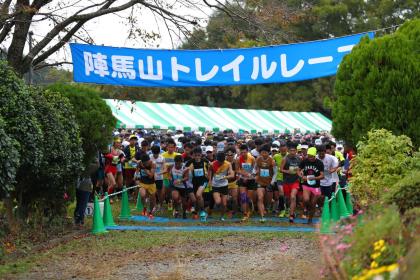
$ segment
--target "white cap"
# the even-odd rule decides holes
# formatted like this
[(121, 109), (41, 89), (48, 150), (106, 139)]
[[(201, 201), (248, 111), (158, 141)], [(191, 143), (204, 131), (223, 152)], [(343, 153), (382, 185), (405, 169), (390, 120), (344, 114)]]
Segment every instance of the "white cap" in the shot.
[(131, 143), (125, 140), (122, 142), (123, 147), (124, 146), (125, 147), (129, 145)]
[(301, 149), (308, 149), (308, 145), (301, 145)]
[(176, 147), (178, 148), (182, 148), (183, 146), (181, 142), (176, 142)]
[(322, 145), (322, 143), (321, 139), (316, 139), (315, 141), (315, 145)]
[(336, 148), (339, 149), (343, 149), (343, 145), (341, 144), (337, 144)]
[(213, 146), (207, 146), (205, 150), (206, 154), (208, 152), (213, 152), (214, 150)]
[(273, 141), (272, 145), (278, 145), (276, 146), (280, 147), (280, 142), (276, 140), (277, 141)]

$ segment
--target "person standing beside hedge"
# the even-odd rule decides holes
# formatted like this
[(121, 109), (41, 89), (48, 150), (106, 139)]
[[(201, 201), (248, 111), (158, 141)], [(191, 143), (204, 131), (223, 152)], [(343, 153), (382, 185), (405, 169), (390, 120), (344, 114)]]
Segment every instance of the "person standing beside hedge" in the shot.
[(98, 159), (95, 159), (95, 161), (91, 163), (88, 167), (84, 169), (78, 180), (76, 188), (76, 207), (74, 213), (74, 221), (75, 225), (78, 229), (82, 229), (84, 224), (84, 218), (87, 205), (90, 195), (93, 189), (93, 184), (91, 178), (95, 173), (99, 167)]

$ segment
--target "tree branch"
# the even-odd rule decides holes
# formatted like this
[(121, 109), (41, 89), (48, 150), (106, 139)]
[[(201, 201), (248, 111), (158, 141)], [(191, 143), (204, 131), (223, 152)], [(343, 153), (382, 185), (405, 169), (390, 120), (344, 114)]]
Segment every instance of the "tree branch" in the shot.
[[(51, 31), (46, 34), (45, 38), (41, 40), (38, 44), (34, 46), (31, 52), (26, 56), (24, 60), (25, 66), (29, 62), (42, 50), (50, 43), (53, 38), (54, 38), (61, 32), (69, 25), (73, 23), (78, 22), (76, 26), (80, 27), (89, 20), (100, 16), (121, 11), (141, 2), (144, 0), (132, 0), (124, 4), (116, 7), (108, 8), (116, 1), (108, 1), (98, 10), (94, 12), (86, 14), (80, 15), (73, 15), (68, 18), (55, 26)], [(45, 58), (52, 54), (48, 51), (39, 56)], [(56, 48), (57, 45), (63, 46), (62, 42), (61, 42), (56, 45), (50, 49), (58, 50), (60, 48)], [(66, 35), (61, 41), (66, 41), (64, 38), (67, 38), (67, 41), (71, 38)], [(70, 30), (74, 31), (72, 35), (77, 31), (73, 28)], [(46, 57), (45, 54), (49, 54)], [(37, 60), (39, 64), (39, 59), (37, 59)]]
[(34, 70), (38, 70), (48, 67), (60, 66), (65, 64), (70, 65), (72, 65), (72, 62), (62, 61), (63, 62), (47, 63), (40, 64), (34, 67)]

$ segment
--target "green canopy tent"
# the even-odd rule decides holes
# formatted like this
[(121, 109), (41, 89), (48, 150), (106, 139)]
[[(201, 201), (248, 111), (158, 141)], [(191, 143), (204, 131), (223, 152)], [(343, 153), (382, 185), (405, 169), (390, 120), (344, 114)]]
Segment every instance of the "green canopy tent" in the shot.
[(107, 99), (105, 101), (111, 109), (118, 122), (118, 127), (130, 128), (163, 129), (180, 129), (186, 131), (196, 130), (201, 131), (209, 130), (216, 131), (231, 129), (236, 132), (244, 131), (270, 133), (276, 133), (295, 130), (315, 132), (316, 131), (331, 131), (332, 122), (320, 113), (310, 112), (298, 112), (238, 109), (221, 108), (163, 103), (137, 102), (132, 103), (131, 101)]

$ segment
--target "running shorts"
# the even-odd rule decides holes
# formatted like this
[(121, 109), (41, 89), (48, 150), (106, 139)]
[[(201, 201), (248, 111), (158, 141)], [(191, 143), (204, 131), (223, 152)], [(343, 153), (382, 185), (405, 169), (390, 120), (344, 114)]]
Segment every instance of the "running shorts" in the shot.
[(321, 195), (321, 191), (320, 188), (318, 188), (310, 187), (306, 185), (302, 185), (303, 190), (305, 191), (309, 191), (316, 196), (317, 196)]
[(285, 196), (290, 197), (291, 193), (292, 190), (294, 189), (299, 190), (299, 181), (296, 181), (292, 183), (283, 183), (282, 187)]
[(115, 176), (116, 176), (117, 170), (116, 166), (114, 165), (107, 165), (105, 168), (105, 174), (111, 173)]
[(189, 196), (187, 195), (194, 192), (193, 188), (184, 188), (172, 187), (172, 191), (177, 191), (181, 197), (187, 198), (185, 197)]
[(239, 188), (240, 187), (245, 187), (249, 190), (255, 190), (257, 189), (257, 185), (255, 180), (251, 179), (252, 180), (245, 180), (241, 178), (238, 181)]
[(213, 187), (213, 192), (216, 193), (220, 193), (222, 195), (228, 195), (228, 186), (225, 186), (221, 187)]
[(232, 189), (237, 189), (238, 188), (237, 181), (233, 181), (235, 182), (231, 182), (228, 184), (228, 188), (229, 190)]
[(330, 198), (333, 190), (333, 186), (331, 185), (329, 186), (321, 186), (320, 189), (321, 189), (321, 193), (322, 195), (327, 197)]
[(155, 180), (155, 185), (156, 183), (157, 190), (161, 190), (163, 187), (163, 180)]
[(171, 184), (169, 179), (163, 179), (163, 186), (166, 188), (170, 188)]
[(147, 193), (151, 195), (155, 194), (157, 190), (156, 188), (156, 184), (155, 183), (151, 184), (140, 183), (140, 187), (146, 190), (146, 194)]

